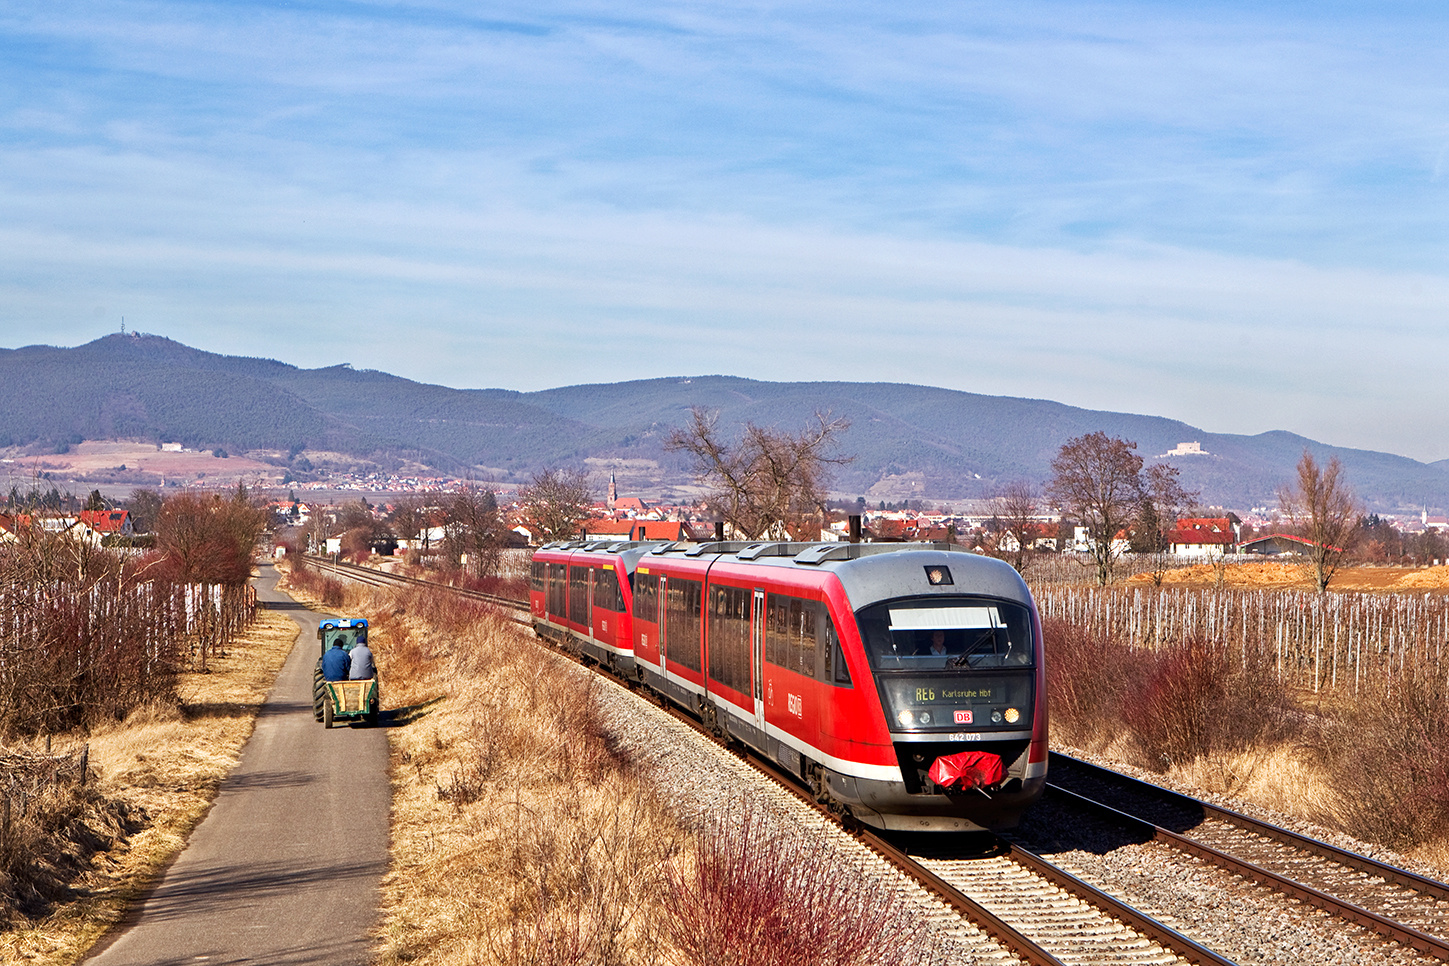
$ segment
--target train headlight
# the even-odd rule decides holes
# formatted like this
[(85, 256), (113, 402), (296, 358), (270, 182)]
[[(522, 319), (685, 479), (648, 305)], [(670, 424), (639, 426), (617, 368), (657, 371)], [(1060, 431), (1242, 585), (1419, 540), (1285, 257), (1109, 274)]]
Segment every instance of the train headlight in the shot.
[(915, 722), (915, 713), (908, 709), (898, 712), (897, 717), (900, 724), (907, 727), (912, 726)]
[(1004, 716), (1007, 723), (1016, 724), (1020, 719), (1020, 711), (1016, 708), (1008, 708), (1005, 712)]
[(929, 711), (921, 711), (918, 716), (918, 722), (922, 725), (929, 725), (931, 722), (931, 716)]
[(1002, 721), (1002, 712), (998, 709), (992, 711), (991, 717), (994, 724), (1000, 724)]

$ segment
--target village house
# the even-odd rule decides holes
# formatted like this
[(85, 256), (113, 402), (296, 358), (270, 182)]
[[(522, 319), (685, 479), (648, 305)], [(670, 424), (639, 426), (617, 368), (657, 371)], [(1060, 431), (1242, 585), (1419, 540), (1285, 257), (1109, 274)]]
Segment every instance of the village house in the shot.
[(1182, 518), (1177, 520), (1174, 528), (1167, 536), (1170, 553), (1177, 556), (1194, 556), (1198, 557), (1221, 556), (1232, 552), (1239, 540), (1239, 528), (1232, 517), (1216, 518)]

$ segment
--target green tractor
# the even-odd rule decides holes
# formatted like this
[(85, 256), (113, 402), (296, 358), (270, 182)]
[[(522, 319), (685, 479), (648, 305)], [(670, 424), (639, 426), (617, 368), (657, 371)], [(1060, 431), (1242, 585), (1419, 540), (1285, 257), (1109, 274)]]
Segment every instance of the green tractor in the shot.
[(324, 656), (334, 644), (340, 642), (344, 650), (350, 653), (354, 647), (367, 641), (368, 620), (360, 618), (325, 619), (318, 628), (319, 656), (314, 672), (313, 702), (315, 720), (322, 722), (330, 729), (336, 721), (361, 720), (372, 726), (377, 724), (380, 701), (380, 691), (377, 676), (364, 680), (326, 681), (323, 670)]

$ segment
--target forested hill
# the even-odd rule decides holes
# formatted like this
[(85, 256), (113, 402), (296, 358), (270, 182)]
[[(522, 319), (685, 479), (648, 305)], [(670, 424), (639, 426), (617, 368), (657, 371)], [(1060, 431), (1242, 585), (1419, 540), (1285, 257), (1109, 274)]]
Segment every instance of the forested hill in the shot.
[(292, 458), (307, 451), (334, 451), (386, 467), (406, 458), (456, 473), (471, 468), (500, 480), (525, 478), (539, 467), (603, 460), (619, 467), (621, 481), (682, 484), (689, 476), (678, 456), (662, 452), (662, 437), (697, 405), (719, 411), (722, 426), (736, 428), (746, 421), (799, 429), (817, 409), (851, 420), (839, 450), (855, 459), (836, 473), (837, 491), (872, 499), (949, 499), (982, 495), (1010, 479), (1046, 479), (1050, 460), (1065, 439), (1097, 430), (1134, 440), (1149, 459), (1195, 440), (1208, 455), (1168, 457), (1205, 502), (1238, 508), (1270, 504), (1304, 449), (1343, 460), (1349, 481), (1373, 509), (1449, 508), (1449, 469), (1388, 454), (1331, 447), (1282, 431), (1249, 436), (1210, 433), (1161, 417), (1091, 411), (1049, 402), (888, 383), (769, 383), (722, 375), (568, 387), (531, 393), (502, 390), (456, 390), (344, 366), (306, 370), (269, 359), (220, 356), (151, 335), (111, 335), (77, 348), (31, 347), (0, 352), (0, 446), (39, 449), (89, 439), (134, 438), (237, 451), (270, 450)]

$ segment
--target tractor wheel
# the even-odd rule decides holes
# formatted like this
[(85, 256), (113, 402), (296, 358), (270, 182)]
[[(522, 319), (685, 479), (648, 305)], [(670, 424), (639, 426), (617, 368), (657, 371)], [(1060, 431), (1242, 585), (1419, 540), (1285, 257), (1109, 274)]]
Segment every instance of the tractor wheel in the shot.
[(326, 688), (324, 678), (320, 667), (314, 671), (313, 700), (314, 719), (319, 722), (323, 720), (323, 707), (326, 696)]
[(332, 700), (326, 700), (323, 706), (323, 722), (326, 729), (332, 729), (334, 722), (334, 710)]

